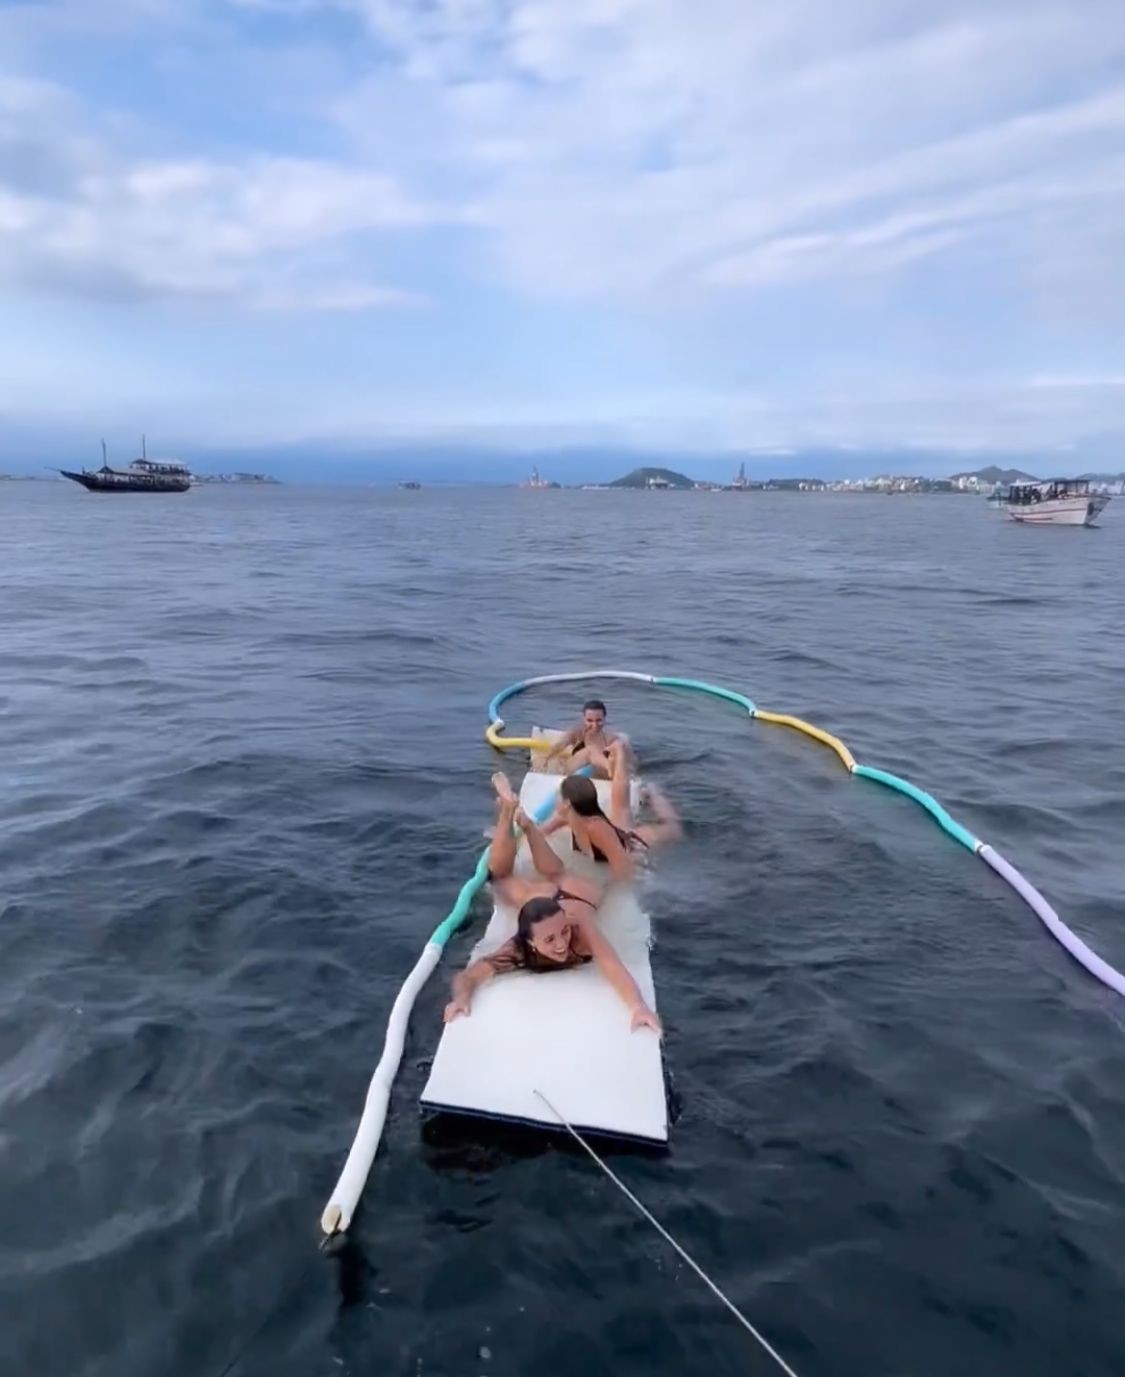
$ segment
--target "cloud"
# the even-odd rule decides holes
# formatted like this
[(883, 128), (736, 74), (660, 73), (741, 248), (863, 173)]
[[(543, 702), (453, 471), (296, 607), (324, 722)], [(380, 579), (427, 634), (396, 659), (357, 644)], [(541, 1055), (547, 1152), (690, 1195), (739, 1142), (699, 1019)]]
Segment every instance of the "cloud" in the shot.
[(353, 310), (408, 304), (418, 299), (414, 293), (372, 282), (357, 266), (349, 244), (433, 223), (440, 213), (376, 169), (325, 160), (253, 154), (237, 159), (129, 157), (101, 136), (86, 132), (88, 113), (62, 90), (26, 80), (0, 82), (0, 275), (13, 285), (113, 300), (168, 298), (232, 303), (251, 308)]
[[(1006, 269), (1043, 286), (1113, 260), (1112, 239), (1125, 218), (1121, 171), (1125, 147), (1125, 21), (1108, 0), (996, 0), (988, 7), (952, 0), (936, 10), (924, 0), (796, 1), (780, 7), (742, 0), (349, 0), (129, 0), (131, 23), (214, 36), (243, 21), (280, 25), (291, 41), (324, 45), (332, 19), (361, 24), (350, 77), (323, 112), (353, 143), (340, 162), (257, 154), (229, 161), (202, 154), (152, 162), (74, 135), (84, 121), (25, 131), (1, 165), (9, 271), (27, 277), (11, 235), (35, 245), (30, 275), (132, 281), (138, 294), (233, 293), (254, 301), (253, 260), (267, 273), (328, 243), (439, 221), (472, 226), (497, 276), (536, 297), (668, 304), (743, 295), (778, 286), (886, 279), (1002, 235), (1008, 246)], [(335, 281), (327, 296), (362, 299), (359, 283), (378, 255), (367, 242), (345, 253), (348, 290)], [(56, 184), (59, 139), (87, 172), (66, 199)], [(47, 10), (84, 31), (91, 14), (68, 0)]]
[(488, 234), (498, 267), (523, 290), (546, 296), (643, 299), (758, 289), (776, 284), (885, 276), (993, 235), (1001, 224), (1017, 252), (1045, 250), (1076, 264), (1106, 221), (1120, 226), (1125, 198), (1119, 176), (1104, 177), (1106, 155), (1125, 140), (1125, 86), (1113, 67), (1125, 54), (1125, 26), (1117, 6), (1092, 0), (1069, 7), (1044, 0), (978, 5), (809, 0), (773, 7), (733, 0), (529, 0), (433, 0), (340, 0), (364, 18), (375, 40), (391, 48), (422, 99), (446, 110), (447, 157), (474, 172), (472, 219)]
[[(125, 0), (103, 7), (60, 0), (0, 10), (0, 45), (13, 76), (0, 79), (0, 279), (10, 292), (136, 303), (211, 303), (238, 312), (378, 313), (426, 302), (437, 308), (406, 320), (409, 350), (362, 321), (381, 372), (403, 367), (378, 399), (349, 376), (356, 432), (387, 423), (418, 434), (436, 413), (457, 427), (684, 444), (939, 443), (954, 446), (1059, 444), (1115, 422), (1125, 310), (1125, 28), (1119, 0), (788, 0)], [(324, 392), (322, 412), (340, 414), (341, 397)], [(340, 328), (341, 352), (361, 338)]]

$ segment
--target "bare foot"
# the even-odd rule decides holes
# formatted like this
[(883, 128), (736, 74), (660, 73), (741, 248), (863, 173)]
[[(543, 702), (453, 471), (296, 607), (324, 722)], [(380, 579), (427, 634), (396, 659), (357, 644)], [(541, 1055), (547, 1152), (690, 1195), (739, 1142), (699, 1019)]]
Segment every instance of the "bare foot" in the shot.
[(501, 803), (511, 806), (517, 805), (518, 800), (512, 789), (510, 782), (504, 772), (498, 771), (491, 776), (492, 784)]

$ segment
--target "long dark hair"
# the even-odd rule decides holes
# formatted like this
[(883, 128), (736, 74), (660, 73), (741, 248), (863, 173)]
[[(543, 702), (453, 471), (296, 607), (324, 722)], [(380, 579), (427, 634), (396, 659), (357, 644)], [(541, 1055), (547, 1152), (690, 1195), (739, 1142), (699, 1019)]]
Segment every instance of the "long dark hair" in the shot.
[(607, 824), (616, 834), (627, 851), (631, 843), (636, 842), (645, 845), (644, 840), (634, 832), (621, 829), (607, 816), (601, 807), (596, 786), (593, 780), (583, 775), (571, 775), (564, 778), (560, 787), (560, 794), (570, 805), (579, 816), (587, 820), (599, 818)]
[(524, 964), (530, 963), (532, 949), (530, 940), (533, 929), (540, 922), (564, 912), (561, 904), (555, 897), (532, 897), (523, 904), (518, 913), (516, 934), (514, 939)]

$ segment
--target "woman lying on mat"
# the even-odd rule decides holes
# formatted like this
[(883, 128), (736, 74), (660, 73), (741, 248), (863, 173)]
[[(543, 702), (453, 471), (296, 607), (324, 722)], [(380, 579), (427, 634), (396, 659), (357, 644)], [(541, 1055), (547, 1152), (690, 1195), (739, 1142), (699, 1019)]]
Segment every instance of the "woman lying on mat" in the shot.
[[(446, 1022), (469, 1011), (473, 989), (495, 975), (516, 969), (550, 971), (594, 961), (632, 1011), (632, 1026), (660, 1029), (658, 1018), (644, 1003), (634, 981), (607, 940), (596, 929), (595, 913), (600, 897), (600, 887), (589, 879), (567, 873), (562, 862), (531, 819), (523, 812), (507, 778), (500, 771), (492, 777), (499, 801), (498, 821), (489, 852), (489, 877), (496, 896), (520, 910), (516, 935), (488, 957), (473, 963), (453, 980), (453, 998), (445, 1010)], [(534, 876), (515, 875), (514, 868), (518, 843), (513, 824), (523, 830), (538, 874)]]
[(586, 964), (592, 960), (631, 1012), (631, 1029), (648, 1028), (660, 1035), (663, 1029), (657, 1014), (646, 1005), (635, 981), (591, 917), (566, 911), (578, 898), (567, 894), (562, 899), (551, 896), (535, 897), (526, 901), (519, 910), (517, 933), (493, 953), (473, 962), (452, 981), (452, 998), (445, 1008), (445, 1022), (470, 1013), (473, 993), (482, 984), (500, 974), (517, 970), (548, 972)]
[[(489, 879), (495, 894), (513, 908), (520, 909), (530, 898), (551, 897), (565, 903), (568, 916), (574, 916), (574, 906), (591, 917), (600, 901), (604, 886), (590, 879), (566, 872), (563, 861), (550, 845), (543, 832), (522, 809), (507, 777), (500, 771), (491, 776), (498, 801), (498, 815), (489, 850)], [(533, 875), (516, 875), (514, 871), (519, 841), (516, 832), (517, 827), (527, 842), (532, 863), (537, 873)], [(632, 866), (625, 856), (626, 866)]]
[(541, 831), (542, 838), (564, 827), (570, 827), (575, 850), (598, 863), (607, 865), (612, 879), (628, 880), (632, 877), (633, 856), (679, 838), (681, 831), (678, 815), (663, 792), (653, 785), (646, 786), (645, 797), (656, 818), (653, 822), (634, 825), (631, 798), (631, 780), (627, 747), (615, 742), (608, 752), (612, 758), (611, 795), (608, 814), (602, 810), (594, 780), (584, 776), (570, 775), (561, 783), (559, 803), (554, 815)]

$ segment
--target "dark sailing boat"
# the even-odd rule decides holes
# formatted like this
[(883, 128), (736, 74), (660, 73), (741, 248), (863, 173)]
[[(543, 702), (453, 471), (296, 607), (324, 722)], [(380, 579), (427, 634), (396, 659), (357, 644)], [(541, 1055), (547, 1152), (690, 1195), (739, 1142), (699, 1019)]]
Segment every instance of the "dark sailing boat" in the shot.
[(59, 470), (62, 475), (93, 492), (154, 492), (167, 493), (188, 491), (192, 482), (190, 471), (182, 463), (148, 461), (144, 436), (142, 439), (142, 457), (123, 470), (114, 469), (107, 464), (105, 441), (102, 441), (103, 465), (99, 470), (75, 472)]

